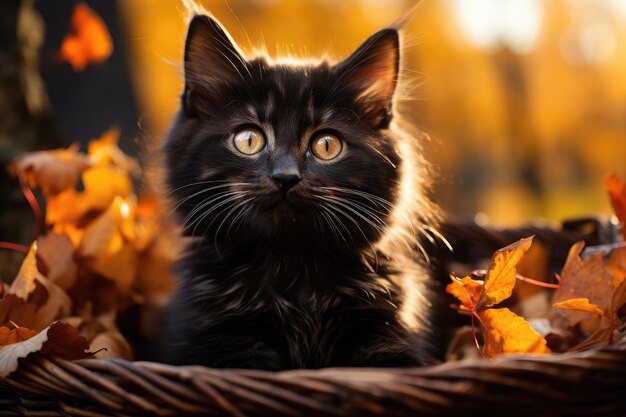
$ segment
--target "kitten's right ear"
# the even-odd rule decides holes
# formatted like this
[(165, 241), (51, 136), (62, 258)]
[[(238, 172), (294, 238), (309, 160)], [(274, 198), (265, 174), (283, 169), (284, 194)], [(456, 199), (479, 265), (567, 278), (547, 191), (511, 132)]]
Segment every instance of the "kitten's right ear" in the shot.
[(249, 71), (247, 62), (228, 33), (216, 20), (206, 15), (195, 15), (189, 25), (186, 41), (184, 55), (185, 89), (183, 96), (183, 104), (188, 111), (194, 108), (193, 102), (197, 94), (207, 100), (215, 99), (214, 95), (219, 94), (220, 88), (226, 83), (232, 82), (244, 77)]

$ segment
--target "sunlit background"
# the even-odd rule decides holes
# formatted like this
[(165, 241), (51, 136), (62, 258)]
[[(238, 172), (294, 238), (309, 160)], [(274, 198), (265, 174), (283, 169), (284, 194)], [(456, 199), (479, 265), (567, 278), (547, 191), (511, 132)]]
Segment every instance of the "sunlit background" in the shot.
[[(497, 225), (517, 225), (539, 216), (556, 220), (610, 212), (602, 181), (611, 171), (626, 178), (626, 0), (423, 0), (406, 28), (404, 69), (411, 81), (399, 91), (409, 114), (431, 138), (424, 150), (437, 168), (435, 198), (448, 213), (473, 216), (477, 213)], [(126, 77), (91, 66), (84, 73), (98, 76), (115, 97), (125, 97), (129, 89), (133, 97), (118, 105), (107, 101), (110, 110), (87, 104), (98, 97), (68, 96), (58, 86), (48, 85), (52, 102), (64, 126), (68, 141), (76, 140), (71, 124), (84, 124), (92, 139), (105, 130), (90, 121), (96, 113), (108, 123), (121, 123), (125, 142), (131, 142), (138, 136), (157, 141), (162, 138), (177, 107), (182, 84), (181, 61), (185, 30), (182, 4), (176, 0), (118, 0), (111, 16), (102, 10), (104, 2), (89, 1), (90, 7), (101, 14), (114, 35), (116, 54), (121, 54)], [(417, 2), (406, 0), (213, 0), (200, 2), (224, 24), (244, 51), (266, 49), (271, 55), (328, 56), (341, 59), (359, 45), (369, 34), (403, 17)], [(115, 118), (132, 119), (132, 130), (122, 121)], [(41, 14), (59, 13), (58, 6)], [(44, 73), (47, 84), (55, 81)], [(124, 110), (130, 100), (133, 109)]]

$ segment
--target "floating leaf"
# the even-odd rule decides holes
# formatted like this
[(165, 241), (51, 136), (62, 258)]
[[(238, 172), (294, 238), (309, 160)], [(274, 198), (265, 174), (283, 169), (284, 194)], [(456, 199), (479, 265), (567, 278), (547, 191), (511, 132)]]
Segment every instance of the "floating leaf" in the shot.
[(106, 26), (100, 17), (90, 8), (86, 4), (81, 2), (76, 5), (73, 11), (71, 22), (73, 32), (64, 37), (60, 50), (60, 57), (64, 60), (70, 63), (74, 71), (83, 71), (88, 64), (97, 63), (103, 61), (109, 57), (113, 50), (113, 45), (111, 37)]

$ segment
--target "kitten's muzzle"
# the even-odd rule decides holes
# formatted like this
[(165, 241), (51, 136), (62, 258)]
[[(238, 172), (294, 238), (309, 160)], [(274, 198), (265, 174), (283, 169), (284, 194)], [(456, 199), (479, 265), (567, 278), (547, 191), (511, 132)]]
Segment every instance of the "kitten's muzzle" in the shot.
[(286, 192), (298, 183), (302, 178), (302, 176), (296, 160), (292, 155), (283, 155), (275, 160), (271, 168), (270, 177), (275, 184), (284, 192)]

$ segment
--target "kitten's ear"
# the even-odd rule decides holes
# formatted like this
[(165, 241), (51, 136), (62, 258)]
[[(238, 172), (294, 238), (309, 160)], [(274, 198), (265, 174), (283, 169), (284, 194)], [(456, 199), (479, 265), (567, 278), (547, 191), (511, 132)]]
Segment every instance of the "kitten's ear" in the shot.
[(192, 108), (195, 93), (200, 93), (210, 99), (212, 94), (218, 93), (221, 86), (242, 77), (248, 73), (247, 62), (226, 30), (214, 19), (206, 15), (195, 15), (189, 25), (186, 41), (184, 55), (185, 89), (183, 97), (183, 104)]
[(386, 128), (391, 120), (393, 95), (396, 87), (399, 72), (400, 44), (398, 31), (392, 28), (381, 30), (370, 37), (354, 52), (347, 58), (336, 65), (332, 70), (337, 74), (339, 82), (343, 85), (348, 85), (356, 90), (356, 103), (363, 113), (365, 118), (377, 128)]

